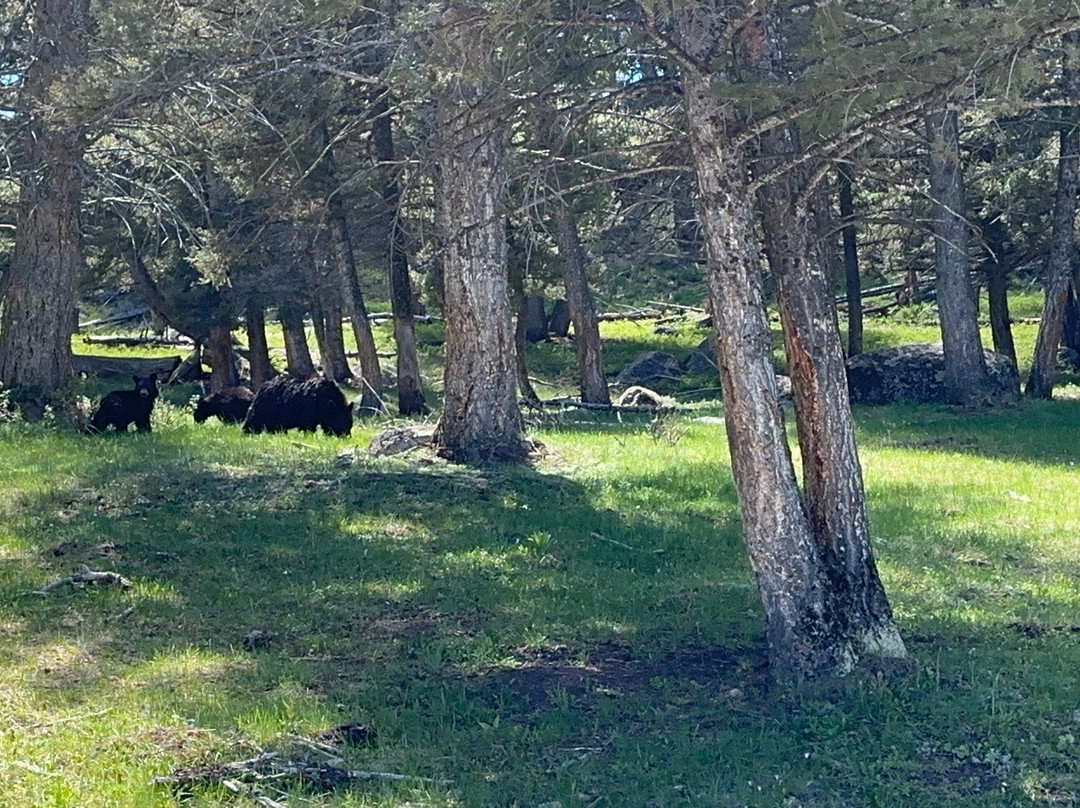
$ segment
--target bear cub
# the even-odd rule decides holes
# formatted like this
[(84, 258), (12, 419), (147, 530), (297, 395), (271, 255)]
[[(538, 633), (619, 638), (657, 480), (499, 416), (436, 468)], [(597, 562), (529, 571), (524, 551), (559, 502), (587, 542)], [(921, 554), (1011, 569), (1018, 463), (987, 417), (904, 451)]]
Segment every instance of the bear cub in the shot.
[(100, 433), (110, 426), (120, 432), (125, 432), (133, 422), (139, 431), (151, 431), (150, 415), (158, 394), (156, 373), (147, 377), (133, 376), (135, 386), (134, 390), (121, 390), (108, 393), (101, 401), (90, 422), (90, 431)]

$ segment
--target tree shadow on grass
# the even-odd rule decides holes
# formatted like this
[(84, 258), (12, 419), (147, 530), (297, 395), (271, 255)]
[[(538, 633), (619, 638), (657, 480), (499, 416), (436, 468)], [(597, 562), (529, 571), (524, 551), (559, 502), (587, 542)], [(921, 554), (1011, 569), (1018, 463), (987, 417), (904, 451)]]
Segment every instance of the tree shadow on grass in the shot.
[[(300, 446), (293, 454), (270, 442), (261, 461), (194, 451), (156, 434), (118, 445), (130, 451), (95, 458), (94, 445), (60, 485), (24, 494), (8, 507), (11, 541), (22, 546), (0, 587), (7, 637), (4, 662), (23, 674), (27, 700), (67, 712), (113, 710), (149, 714), (178, 744), (187, 722), (261, 741), (274, 732), (311, 730), (350, 718), (374, 724), (381, 738), (376, 750), (353, 752), (353, 761), (451, 779), (460, 804), (503, 804), (528, 794), (579, 805), (587, 782), (620, 804), (637, 805), (681, 782), (690, 803), (705, 804), (711, 783), (740, 804), (771, 805), (794, 795), (807, 805), (828, 805), (836, 789), (879, 803), (912, 787), (889, 769), (891, 751), (941, 775), (920, 786), (927, 795), (953, 795), (976, 765), (970, 759), (917, 752), (919, 741), (956, 748), (961, 736), (985, 742), (985, 695), (996, 685), (1062, 704), (1077, 693), (1054, 694), (1060, 680), (1038, 681), (1048, 668), (1079, 662), (1064, 620), (1070, 592), (1038, 591), (1031, 583), (1070, 572), (1015, 540), (993, 543), (969, 530), (934, 550), (944, 514), (918, 490), (883, 487), (873, 492), (878, 519), (908, 526), (880, 547), (920, 672), (898, 682), (855, 683), (845, 692), (793, 700), (768, 693), (759, 603), (740, 542), (732, 488), (725, 471), (682, 461), (622, 474), (601, 502), (595, 491), (566, 476), (526, 469), (484, 472), (413, 460), (342, 462)], [(117, 570), (136, 582), (133, 590), (56, 588), (43, 597), (22, 594), (83, 565)], [(881, 744), (854, 744), (848, 726), (874, 727)], [(921, 544), (920, 554), (900, 553), (895, 545), (909, 535)], [(999, 695), (996, 708), (1021, 713), (1026, 703)], [(811, 780), (825, 790), (817, 797), (798, 783)], [(173, 765), (184, 753), (166, 750), (159, 758)], [(904, 723), (888, 717), (901, 702)], [(853, 761), (849, 770), (832, 766), (832, 759)], [(998, 579), (1024, 571), (1015, 584)], [(996, 620), (1002, 602), (1014, 604)]]
[(894, 405), (879, 407), (857, 406), (854, 411), (861, 445), (873, 447), (894, 447), (929, 451), (954, 452), (1008, 460), (1021, 460), (1048, 465), (1069, 465), (1080, 460), (1080, 400), (1065, 399), (1049, 401), (1023, 401), (1016, 407), (995, 409), (976, 413), (941, 405)]

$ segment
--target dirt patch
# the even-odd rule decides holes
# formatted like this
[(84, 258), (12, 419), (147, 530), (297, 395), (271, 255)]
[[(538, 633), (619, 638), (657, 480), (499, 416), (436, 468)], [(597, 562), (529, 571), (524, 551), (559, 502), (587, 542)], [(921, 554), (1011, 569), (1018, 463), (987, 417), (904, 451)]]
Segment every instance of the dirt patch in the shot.
[(706, 692), (726, 694), (744, 686), (766, 686), (768, 675), (765, 648), (728, 648), (723, 646), (685, 645), (659, 655), (644, 656), (627, 644), (609, 642), (583, 649), (572, 649), (564, 646), (541, 649), (519, 649), (516, 655), (521, 660), (518, 667), (493, 669), (480, 675), (487, 686), (504, 686), (521, 700), (535, 706), (548, 703), (552, 693), (561, 689), (574, 697), (592, 693), (625, 694), (660, 694), (664, 686), (694, 683)]

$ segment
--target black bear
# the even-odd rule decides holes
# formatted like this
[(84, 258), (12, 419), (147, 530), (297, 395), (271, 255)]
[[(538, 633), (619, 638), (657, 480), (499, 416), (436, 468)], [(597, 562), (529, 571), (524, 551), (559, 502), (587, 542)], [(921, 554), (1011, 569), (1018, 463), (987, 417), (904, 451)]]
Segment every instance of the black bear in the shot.
[(353, 424), (352, 412), (342, 392), (332, 380), (320, 378), (304, 381), (285, 375), (274, 378), (262, 386), (255, 396), (243, 424), (243, 432), (248, 433), (287, 431), (294, 428), (312, 432), (319, 426), (327, 434), (341, 436), (349, 434)]
[(254, 393), (245, 387), (231, 387), (205, 396), (199, 399), (196, 405), (193, 416), (196, 423), (202, 423), (212, 416), (217, 416), (223, 423), (240, 423), (245, 419), (254, 397)]
[(133, 376), (135, 386), (134, 390), (123, 390), (110, 392), (101, 401), (90, 422), (90, 431), (100, 433), (110, 426), (120, 432), (126, 431), (133, 422), (139, 431), (151, 431), (150, 415), (158, 394), (156, 373), (147, 377)]

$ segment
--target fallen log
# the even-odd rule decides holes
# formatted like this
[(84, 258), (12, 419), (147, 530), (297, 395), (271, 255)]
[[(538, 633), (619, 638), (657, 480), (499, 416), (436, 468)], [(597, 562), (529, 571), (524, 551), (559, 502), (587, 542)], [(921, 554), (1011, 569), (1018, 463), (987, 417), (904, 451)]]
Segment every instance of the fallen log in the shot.
[(653, 414), (676, 411), (678, 407), (661, 405), (628, 405), (593, 403), (567, 397), (558, 397), (549, 399), (542, 399), (538, 402), (522, 400), (521, 405), (536, 408), (582, 409), (601, 412), (624, 413), (648, 413)]
[(174, 339), (156, 336), (101, 335), (103, 336), (84, 336), (82, 341), (87, 344), (133, 347), (144, 346), (160, 346), (164, 347), (189, 346), (194, 344), (193, 340), (184, 336)]
[(133, 376), (148, 376), (155, 373), (160, 380), (169, 379), (173, 372), (181, 363), (181, 356), (150, 358), (128, 358), (81, 355), (72, 356), (73, 367), (76, 373), (83, 373), (105, 379), (129, 379)]
[(107, 571), (94, 571), (84, 565), (79, 573), (53, 581), (37, 590), (33, 590), (30, 594), (44, 595), (54, 588), (67, 584), (102, 583), (108, 585), (117, 585), (125, 589), (129, 588), (133, 585), (131, 581), (115, 572)]
[(615, 321), (626, 320), (631, 321), (647, 319), (654, 319), (662, 316), (661, 312), (651, 309), (640, 309), (624, 312), (610, 312), (597, 314), (597, 321)]
[(79, 323), (79, 329), (100, 325), (127, 321), (147, 316), (151, 314), (151, 310), (147, 305), (129, 310), (110, 316)]

